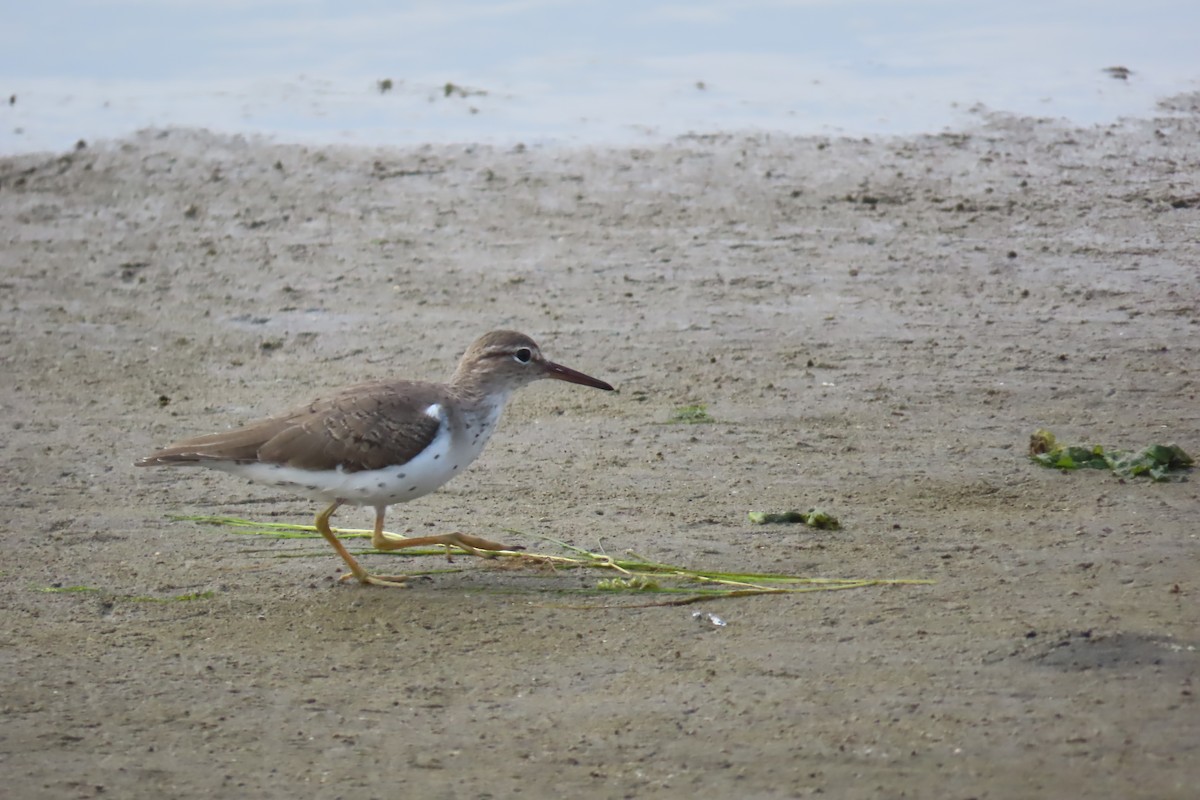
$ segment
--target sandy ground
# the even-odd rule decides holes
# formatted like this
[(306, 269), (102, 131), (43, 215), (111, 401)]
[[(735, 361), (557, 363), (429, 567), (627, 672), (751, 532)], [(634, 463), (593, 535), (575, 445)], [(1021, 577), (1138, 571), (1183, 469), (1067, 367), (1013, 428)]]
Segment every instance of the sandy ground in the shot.
[[(59, 154), (0, 160), (4, 541), (0, 753), (3, 797), (235, 798), (784, 797), (890, 798), (1195, 797), (1200, 778), (1200, 492), (1195, 481), (1155, 484), (1098, 472), (1059, 474), (1026, 460), (1029, 433), (1044, 425), (1064, 439), (1131, 447), (1169, 440), (1199, 452), (1200, 98), (1180, 97), (1157, 119), (1077, 131), (1049, 121), (995, 116), (960, 134), (877, 141), (717, 135), (639, 149), (310, 149), (170, 130)], [(250, 539), (170, 517), (213, 513), (309, 523), (315, 504), (212, 472), (135, 470), (133, 459), (174, 439), (239, 424), (350, 382), (392, 376), (442, 379), (474, 336), (502, 326), (533, 334), (549, 357), (613, 382), (618, 394), (540, 383), (517, 396), (481, 461), (444, 491), (392, 511), (390, 529), (420, 533), (456, 529), (509, 541), (505, 528), (553, 536), (585, 547), (701, 566), (834, 577), (933, 578), (936, 584), (730, 600), (699, 607), (729, 621), (724, 629), (697, 623), (692, 607), (609, 608), (632, 598), (565, 594), (597, 576), (536, 574), (471, 559), (402, 591), (337, 584), (341, 563), (323, 543)], [(819, 505), (842, 519), (842, 531), (748, 525), (746, 512)], [(441, 559), (369, 556), (376, 571), (445, 568)], [(706, 403), (713, 424), (668, 424), (674, 408)], [(347, 510), (341, 524), (368, 526), (369, 510)]]

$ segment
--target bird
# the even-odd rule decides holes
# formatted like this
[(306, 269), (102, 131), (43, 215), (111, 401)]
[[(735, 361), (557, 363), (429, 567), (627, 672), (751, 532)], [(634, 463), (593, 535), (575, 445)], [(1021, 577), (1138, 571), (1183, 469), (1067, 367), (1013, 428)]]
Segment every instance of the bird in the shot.
[(135, 461), (135, 466), (208, 467), (328, 503), (316, 516), (316, 528), (350, 568), (340, 581), (357, 580), (361, 585), (404, 586), (406, 575), (374, 575), (361, 566), (330, 529), (330, 519), (342, 505), (371, 506), (376, 511), (371, 546), (384, 551), (430, 545), (456, 546), (475, 556), (512, 548), (460, 532), (405, 538), (383, 531), (387, 507), (428, 495), (459, 474), (482, 453), (513, 391), (541, 379), (555, 379), (612, 392), (611, 384), (546, 359), (535, 341), (523, 333), (497, 329), (478, 338), (464, 353), (448, 383), (385, 379), (351, 386), (285, 412), (234, 429), (182, 440)]

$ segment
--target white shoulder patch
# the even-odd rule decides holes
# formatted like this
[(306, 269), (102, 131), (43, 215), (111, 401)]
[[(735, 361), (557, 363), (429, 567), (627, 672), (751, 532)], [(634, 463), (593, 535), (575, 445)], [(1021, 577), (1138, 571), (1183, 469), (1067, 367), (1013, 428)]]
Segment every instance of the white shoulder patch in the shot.
[(430, 418), (441, 421), (443, 417), (443, 414), (441, 405), (437, 403), (433, 403), (425, 409), (423, 413)]

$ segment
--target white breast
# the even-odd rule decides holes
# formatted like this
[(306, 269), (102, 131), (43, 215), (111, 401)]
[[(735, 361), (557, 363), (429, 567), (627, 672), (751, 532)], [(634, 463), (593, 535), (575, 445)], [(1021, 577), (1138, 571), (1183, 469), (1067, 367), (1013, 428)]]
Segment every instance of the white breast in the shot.
[(432, 492), (462, 471), (479, 456), (496, 425), (503, 407), (503, 399), (485, 408), (481, 414), (460, 420), (456, 436), (451, 436), (452, 424), (446, 410), (439, 404), (430, 405), (424, 412), (439, 421), (439, 432), (428, 446), (406, 464), (377, 470), (347, 472), (342, 469), (315, 471), (275, 464), (259, 463), (242, 464), (214, 463), (212, 467), (264, 484), (280, 486), (314, 498), (330, 502), (339, 499), (354, 505), (386, 506), (415, 499)]

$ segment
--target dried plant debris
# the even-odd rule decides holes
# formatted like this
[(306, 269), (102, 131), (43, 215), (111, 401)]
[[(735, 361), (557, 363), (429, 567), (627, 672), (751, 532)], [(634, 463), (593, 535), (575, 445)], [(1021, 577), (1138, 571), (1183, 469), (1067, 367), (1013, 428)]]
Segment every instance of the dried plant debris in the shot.
[(839, 520), (832, 515), (814, 508), (802, 513), (794, 510), (775, 513), (753, 511), (748, 513), (748, 518), (751, 523), (758, 524), (802, 524), (817, 529), (836, 530), (840, 528)]
[(1065, 470), (1086, 469), (1108, 469), (1121, 478), (1146, 476), (1156, 481), (1185, 480), (1184, 472), (1189, 471), (1194, 464), (1194, 459), (1177, 444), (1153, 444), (1137, 451), (1108, 449), (1100, 445), (1064, 445), (1058, 442), (1053, 433), (1044, 429), (1040, 429), (1031, 436), (1028, 454), (1032, 460), (1046, 467)]
[[(791, 594), (876, 587), (932, 584), (931, 580), (908, 578), (834, 578), (751, 572), (739, 569), (704, 569), (658, 562), (631, 552), (619, 557), (591, 551), (542, 535), (508, 529), (506, 533), (530, 536), (555, 545), (565, 553), (514, 551), (489, 552), (488, 556), (501, 568), (525, 568), (524, 591), (563, 595), (596, 594), (642, 596), (642, 601), (635, 606), (627, 600), (620, 607), (676, 606), (717, 599), (774, 594)], [(234, 533), (284, 539), (321, 539), (312, 525), (261, 522), (231, 517), (187, 516), (175, 519), (219, 526)], [(590, 589), (563, 585), (562, 575), (578, 570), (596, 570), (607, 574)], [(447, 558), (446, 550), (441, 547), (405, 550), (403, 557), (433, 556)], [(407, 571), (410, 577), (461, 572), (463, 566)], [(281, 558), (326, 557), (325, 547), (317, 551), (280, 552), (274, 555)], [(342, 539), (370, 539), (372, 531), (343, 529), (334, 531)], [(395, 556), (394, 551), (377, 554)], [(357, 554), (374, 553), (378, 551), (368, 550)], [(504, 587), (498, 586), (494, 591), (505, 591)]]

